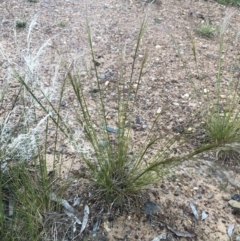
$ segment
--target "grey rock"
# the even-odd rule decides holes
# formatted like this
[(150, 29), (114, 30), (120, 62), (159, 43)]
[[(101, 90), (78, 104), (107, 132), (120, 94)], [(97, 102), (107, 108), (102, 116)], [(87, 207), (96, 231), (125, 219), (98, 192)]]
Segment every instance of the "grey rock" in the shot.
[(141, 118), (138, 116), (136, 116), (135, 119), (136, 124), (141, 124)]
[(207, 214), (204, 210), (202, 213), (202, 220), (206, 219), (208, 216), (208, 212)]
[(201, 199), (201, 193), (200, 195), (199, 193), (195, 195), (194, 198), (195, 200), (200, 199)]
[(111, 128), (113, 127), (104, 126), (103, 129), (107, 131), (108, 132), (109, 132), (117, 134), (119, 133), (119, 130), (117, 129)]
[(214, 195), (215, 194), (211, 193), (207, 195), (207, 199), (210, 199), (214, 197)]
[(165, 233), (163, 234), (162, 234), (154, 238), (152, 241), (156, 241), (167, 240), (167, 234)]
[(148, 201), (144, 203), (143, 208), (145, 214), (150, 215), (157, 213), (160, 209), (160, 206), (157, 204), (151, 201)]
[(108, 8), (108, 5), (106, 4), (104, 4), (103, 8), (106, 9)]
[(103, 80), (104, 79), (106, 79), (106, 75), (104, 74), (100, 74), (99, 78)]
[(163, 189), (162, 192), (166, 194), (169, 194), (169, 191), (165, 189)]
[(115, 75), (113, 74), (115, 73), (111, 70), (109, 70), (105, 72), (105, 74), (107, 77)]
[(237, 201), (240, 202), (240, 194), (235, 194), (233, 195), (232, 195), (231, 199), (232, 197), (232, 199)]
[(100, 145), (98, 146), (105, 147), (107, 146), (107, 142), (104, 140), (100, 140), (98, 144)]
[(240, 210), (240, 202), (239, 202), (235, 200), (230, 200), (229, 203), (230, 206), (235, 209)]

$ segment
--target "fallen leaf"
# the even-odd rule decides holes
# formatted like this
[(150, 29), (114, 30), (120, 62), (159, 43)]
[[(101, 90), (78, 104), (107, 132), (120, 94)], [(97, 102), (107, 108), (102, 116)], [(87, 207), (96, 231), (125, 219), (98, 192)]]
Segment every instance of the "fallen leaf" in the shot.
[(73, 233), (77, 232), (76, 231), (76, 222), (74, 222), (73, 225)]
[(235, 227), (235, 223), (234, 223), (232, 224), (231, 224), (228, 228), (227, 232), (229, 237), (231, 238), (231, 237), (233, 233), (233, 231)]
[(190, 202), (190, 206), (193, 213), (197, 220), (198, 218), (199, 220), (199, 216), (196, 208), (194, 203), (191, 201)]
[(206, 219), (208, 216), (208, 215), (204, 210), (202, 213), (202, 220)]
[(98, 219), (97, 222), (94, 224), (93, 229), (93, 230), (91, 231), (96, 232), (99, 228), (100, 221)]
[(76, 212), (75, 211), (74, 209), (66, 200), (62, 199), (61, 202), (62, 206), (67, 210), (72, 213)]
[(76, 215), (71, 212), (70, 213), (67, 209), (63, 208), (63, 211), (70, 217), (75, 219), (75, 220), (74, 224), (75, 223), (81, 224), (81, 222)]
[[(74, 208), (65, 200), (60, 198), (55, 195), (57, 194), (51, 193), (49, 196), (51, 200), (56, 202), (62, 205), (63, 207), (63, 211), (70, 217), (75, 219), (74, 226), (77, 222), (77, 224), (81, 224), (81, 222), (75, 214), (74, 215), (75, 211)], [(74, 233), (76, 230), (75, 225), (73, 228), (75, 230)]]
[(82, 233), (86, 227), (88, 221), (88, 217), (90, 212), (88, 205), (85, 205), (84, 210), (84, 217), (83, 218), (82, 225), (80, 233)]
[(166, 240), (167, 238), (167, 234), (162, 234), (158, 236), (153, 239), (152, 241), (157, 241)]
[(49, 195), (49, 197), (51, 200), (56, 202), (62, 205), (68, 212), (73, 213), (75, 212), (73, 207), (65, 200), (57, 197), (56, 194), (52, 193)]
[(103, 224), (104, 228), (107, 232), (110, 232), (111, 230), (108, 226), (108, 222), (104, 222)]
[(194, 237), (197, 235), (193, 234), (192, 234), (188, 232), (181, 232), (175, 229), (174, 229), (167, 225), (167, 228), (175, 234), (180, 237)]
[(80, 204), (80, 198), (79, 197), (75, 197), (74, 200), (73, 206), (76, 206)]

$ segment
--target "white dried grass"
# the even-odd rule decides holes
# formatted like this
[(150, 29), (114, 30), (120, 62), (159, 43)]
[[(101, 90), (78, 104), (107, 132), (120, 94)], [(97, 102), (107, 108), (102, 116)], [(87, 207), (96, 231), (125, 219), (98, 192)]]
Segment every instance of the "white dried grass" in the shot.
[[(5, 153), (8, 158), (11, 158), (23, 160), (29, 160), (35, 156), (37, 152), (37, 149), (41, 143), (40, 139), (41, 133), (45, 131), (45, 128), (41, 126), (43, 126), (47, 119), (51, 114), (49, 114), (42, 118), (35, 127), (28, 129), (30, 130), (26, 133), (20, 133), (16, 136), (12, 133), (12, 129), (16, 126), (14, 126), (13, 121), (17, 115), (16, 112), (17, 114), (16, 108), (8, 114), (3, 123), (1, 127), (0, 137), (1, 143), (1, 147), (0, 145), (1, 150)], [(29, 115), (30, 119), (31, 115)]]

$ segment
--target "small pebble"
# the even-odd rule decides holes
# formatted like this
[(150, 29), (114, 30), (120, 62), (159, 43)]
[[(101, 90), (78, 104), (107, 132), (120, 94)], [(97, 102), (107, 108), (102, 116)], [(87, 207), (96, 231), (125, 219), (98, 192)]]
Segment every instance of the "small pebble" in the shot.
[(100, 140), (99, 142), (99, 146), (104, 147), (106, 147), (107, 146), (107, 142), (104, 140)]
[(206, 219), (208, 216), (208, 215), (204, 210), (202, 213), (202, 220)]
[(214, 195), (215, 194), (211, 193), (207, 195), (207, 199), (210, 199), (214, 197)]
[(197, 103), (188, 102), (190, 103), (188, 105), (191, 107), (196, 107), (197, 105)]
[(183, 99), (184, 98), (188, 99), (189, 98), (189, 94), (187, 93), (183, 95)]
[(200, 199), (201, 199), (201, 194), (196, 194), (194, 197), (195, 200)]
[(136, 124), (141, 124), (141, 120), (139, 116), (136, 116), (135, 119)]
[(235, 200), (230, 200), (229, 203), (229, 205), (235, 209), (236, 209), (240, 210), (240, 202), (239, 202)]
[(119, 133), (118, 129), (116, 129), (106, 126), (104, 126), (103, 129), (109, 132), (117, 134)]
[(203, 45), (201, 46), (203, 49), (207, 49), (209, 47), (207, 45)]
[(99, 89), (94, 89), (89, 92), (91, 93), (98, 93), (99, 91)]
[(159, 107), (157, 111), (157, 114), (160, 114), (162, 111), (161, 107)]
[(142, 126), (143, 129), (146, 129), (147, 127), (146, 123), (145, 125), (144, 123)]
[(232, 197), (232, 199), (237, 201), (240, 202), (240, 194), (235, 194), (233, 195), (232, 195), (231, 199)]
[(160, 206), (157, 204), (149, 200), (150, 201), (145, 202), (143, 206), (143, 211), (144, 209), (145, 214), (150, 215), (157, 213), (160, 209)]
[(179, 211), (180, 216), (183, 217), (184, 217), (184, 212), (181, 208)]
[(181, 188), (185, 191), (188, 191), (189, 189), (189, 187), (188, 186), (184, 186)]
[(105, 73), (106, 78), (107, 77), (115, 75), (113, 74), (115, 73), (111, 70), (107, 70)]
[(222, 196), (222, 198), (224, 201), (228, 201), (232, 199), (228, 197), (230, 196)]
[(174, 193), (174, 196), (179, 196), (180, 192), (180, 188), (178, 187), (177, 187)]
[(165, 189), (164, 189), (161, 191), (165, 194), (169, 194), (169, 191)]
[(184, 132), (184, 127), (180, 125), (181, 126), (178, 126), (172, 127), (172, 131), (176, 133), (180, 133), (180, 134)]
[(105, 74), (100, 74), (99, 78), (101, 79), (105, 79), (106, 78)]

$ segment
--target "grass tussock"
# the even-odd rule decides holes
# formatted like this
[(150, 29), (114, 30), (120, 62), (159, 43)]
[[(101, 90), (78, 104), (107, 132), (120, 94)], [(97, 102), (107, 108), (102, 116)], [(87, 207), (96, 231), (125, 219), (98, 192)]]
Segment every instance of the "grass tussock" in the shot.
[[(186, 71), (186, 75), (190, 83), (196, 98), (201, 105), (201, 109), (200, 114), (197, 115), (197, 120), (204, 124), (200, 125), (201, 132), (204, 133), (204, 137), (199, 138), (201, 147), (198, 146), (194, 153), (200, 153), (208, 151), (214, 151), (221, 154), (223, 156), (229, 152), (232, 156), (236, 156), (236, 152), (239, 152), (239, 146), (240, 136), (239, 127), (240, 123), (239, 114), (239, 96), (238, 92), (239, 82), (239, 78), (234, 78), (234, 68), (231, 67), (232, 72), (230, 73), (232, 77), (227, 84), (222, 81), (223, 76), (222, 72), (223, 62), (222, 54), (223, 54), (226, 35), (226, 31), (230, 22), (233, 12), (225, 16), (219, 30), (219, 47), (217, 63), (217, 72), (216, 79), (214, 83), (215, 87), (214, 91), (210, 95), (204, 85), (203, 89), (207, 91), (201, 95), (200, 95), (193, 78), (191, 72), (188, 67), (188, 63), (181, 56), (181, 61)], [(207, 36), (213, 36), (213, 28), (209, 20), (202, 26), (204, 27), (198, 29), (199, 34)], [(197, 77), (201, 76), (201, 71), (199, 68), (196, 46), (195, 42), (192, 40), (192, 50), (196, 67)], [(179, 54), (180, 50), (172, 34), (170, 32), (169, 34)], [(194, 139), (198, 133), (193, 133)], [(195, 123), (197, 127), (200, 124)]]
[[(229, 154), (236, 157), (236, 153), (239, 153), (240, 132), (239, 105), (239, 96), (238, 92), (239, 84), (239, 78), (234, 78), (234, 69), (235, 68), (231, 67), (231, 78), (226, 85), (222, 80), (223, 76), (222, 72), (223, 60), (222, 55), (225, 42), (226, 32), (233, 13), (229, 13), (223, 20), (223, 22), (219, 30), (219, 54), (217, 63), (218, 67), (216, 78), (214, 94), (214, 98), (208, 94), (207, 102), (206, 104), (207, 108), (202, 109), (202, 122), (204, 123), (204, 127), (208, 144), (215, 145), (215, 149), (217, 153), (221, 153), (222, 157)], [(196, 51), (193, 51), (196, 63), (197, 62)], [(204, 102), (206, 100), (200, 100)]]
[[(170, 167), (184, 160), (192, 155), (190, 152), (188, 155), (173, 158), (170, 149), (177, 141), (180, 145), (182, 144), (177, 135), (168, 140), (164, 140), (164, 145), (160, 147), (156, 154), (149, 156), (149, 154), (154, 148), (156, 144), (163, 140), (163, 137), (154, 132), (155, 126), (162, 113), (157, 114), (151, 126), (145, 143), (139, 147), (135, 147), (132, 143), (131, 125), (130, 124), (133, 120), (140, 87), (143, 70), (147, 60), (147, 51), (141, 62), (137, 62), (137, 56), (146, 25), (145, 20), (141, 26), (138, 36), (132, 64), (128, 73), (123, 65), (119, 67), (119, 71), (116, 86), (115, 85), (117, 113), (115, 121), (116, 125), (114, 128), (107, 118), (107, 102), (106, 98), (107, 94), (106, 90), (102, 87), (95, 58), (90, 27), (88, 27), (88, 38), (95, 77), (91, 82), (90, 86), (96, 85), (94, 96), (92, 98), (95, 104), (95, 109), (89, 108), (89, 90), (86, 95), (85, 87), (77, 68), (73, 62), (68, 69), (61, 88), (58, 108), (53, 105), (46, 95), (45, 100), (54, 115), (49, 116), (59, 131), (67, 137), (86, 164), (88, 168), (84, 173), (80, 173), (79, 177), (88, 178), (95, 188), (99, 198), (104, 199), (113, 206), (122, 206), (134, 200), (137, 200), (142, 190), (148, 189), (150, 185), (158, 181), (168, 171)], [(76, 118), (85, 135), (84, 140), (90, 147), (88, 151), (74, 139), (74, 134), (65, 122), (60, 109), (61, 101), (64, 97), (68, 82), (72, 87), (78, 108), (75, 108)], [(48, 115), (49, 111), (44, 102), (39, 99), (26, 81), (14, 70), (15, 76), (32, 97)]]
[(217, 30), (213, 25), (209, 19), (204, 20), (204, 23), (201, 24), (196, 30), (197, 32), (200, 36), (209, 38), (214, 37), (217, 31)]
[[(215, 143), (217, 148), (216, 149), (219, 159), (230, 160), (239, 160), (238, 155), (239, 157), (240, 129), (240, 120), (238, 102), (239, 104), (239, 97), (236, 93), (235, 89), (229, 88), (228, 92), (228, 96), (226, 100), (222, 100), (220, 95), (218, 101), (209, 108), (206, 114), (205, 122), (205, 126), (206, 134), (210, 143)], [(233, 86), (237, 89), (236, 85)], [(232, 94), (235, 92), (234, 97)], [(236, 81), (238, 85), (238, 81)]]
[(216, 0), (218, 3), (223, 4), (230, 4), (238, 6), (240, 6), (240, 0)]
[(223, 143), (229, 144), (240, 141), (240, 125), (239, 114), (232, 111), (228, 112), (220, 111), (215, 111), (211, 110), (211, 111), (208, 115), (206, 121), (206, 127), (208, 134), (210, 137), (212, 142), (218, 143), (221, 144), (225, 144)]
[(220, 29), (220, 34), (219, 38), (220, 42), (219, 47), (218, 70), (215, 93), (216, 99), (217, 100), (209, 102), (209, 107), (206, 116), (206, 129), (211, 141), (218, 144), (220, 148), (228, 149), (234, 146), (234, 144), (239, 143), (240, 139), (240, 135), (239, 129), (240, 125), (239, 112), (239, 96), (238, 92), (239, 82), (239, 78), (234, 78), (234, 74), (235, 73), (231, 72), (231, 78), (226, 87), (222, 81), (222, 66), (223, 64), (222, 59), (223, 48), (225, 41), (225, 33), (228, 25), (231, 19), (232, 13), (224, 17), (222, 25)]
[(19, 28), (26, 28), (27, 24), (27, 22), (23, 20), (17, 20), (16, 23), (16, 27)]
[[(44, 235), (46, 230), (45, 221), (47, 214), (57, 209), (57, 204), (50, 200), (50, 194), (53, 192), (60, 196), (65, 186), (62, 182), (61, 188), (56, 186), (57, 178), (53, 175), (49, 175), (47, 164), (46, 150), (48, 139), (47, 135), (48, 131), (48, 116), (39, 121), (33, 128), (29, 127), (33, 125), (31, 120), (32, 114), (30, 109), (29, 113), (26, 108), (19, 108), (20, 105), (19, 100), (15, 100), (12, 105), (12, 110), (4, 119), (0, 127), (0, 135), (1, 139), (0, 148), (0, 204), (0, 236), (1, 240), (42, 240), (42, 235)], [(21, 96), (23, 89), (20, 87), (19, 96)], [(53, 169), (57, 172), (57, 168)], [(1, 102), (4, 102), (4, 97)]]
[[(121, 206), (138, 197), (141, 190), (148, 188), (149, 185), (155, 183), (167, 170), (162, 167), (168, 164), (167, 160), (163, 156), (163, 150), (161, 150), (154, 156), (146, 161), (146, 153), (160, 140), (160, 136), (150, 136), (149, 140), (142, 146), (138, 152), (133, 152), (132, 143), (131, 128), (130, 123), (134, 117), (133, 115), (136, 105), (142, 74), (147, 58), (147, 54), (145, 54), (139, 67), (139, 71), (136, 75), (135, 70), (137, 55), (145, 28), (145, 22), (143, 22), (138, 37), (130, 73), (128, 77), (123, 74), (125, 70), (120, 70), (119, 77), (116, 84), (117, 100), (117, 117), (116, 122), (117, 124), (115, 129), (111, 128), (109, 122), (106, 117), (106, 102), (105, 97), (107, 94), (101, 86), (97, 66), (93, 65), (96, 79), (97, 93), (94, 98), (98, 111), (97, 120), (95, 115), (92, 115), (88, 105), (88, 101), (83, 89), (83, 83), (79, 75), (74, 72), (68, 72), (68, 78), (74, 91), (77, 102), (79, 103), (78, 118), (79, 123), (84, 129), (87, 139), (90, 143), (95, 157), (94, 161), (90, 159), (80, 151), (80, 153), (89, 169), (87, 174), (84, 172), (84, 177), (89, 178), (96, 188), (99, 197), (108, 201), (114, 205)], [(90, 27), (88, 30), (88, 36), (93, 63), (95, 62), (95, 57), (92, 43)], [(164, 147), (165, 150), (169, 148), (173, 142), (169, 141), (169, 144)], [(155, 123), (160, 115), (158, 115), (151, 129), (153, 129)], [(127, 93), (123, 92), (125, 87), (128, 91)], [(173, 161), (169, 157), (169, 164)], [(136, 81), (132, 80), (137, 76)]]
[(41, 236), (44, 232), (45, 227), (44, 222), (44, 216), (57, 209), (56, 204), (49, 199), (49, 195), (52, 191), (52, 185), (53, 183), (48, 176), (42, 173), (38, 168), (31, 167), (23, 161), (22, 163), (10, 165), (4, 170), (0, 171), (1, 188), (2, 192), (0, 200), (2, 204), (0, 223), (0, 234), (1, 240), (41, 240)]
[[(37, 111), (37, 106), (33, 99), (22, 85), (17, 84), (15, 96), (10, 103), (8, 99), (11, 95), (12, 71), (4, 81), (4, 85), (0, 92), (0, 105), (7, 109), (1, 116), (0, 129), (0, 228), (0, 240), (42, 240), (42, 238), (48, 230), (46, 226), (46, 216), (53, 211), (59, 210), (57, 204), (50, 200), (50, 194), (54, 192), (57, 196), (61, 196), (65, 187), (65, 183), (59, 184), (57, 176), (49, 175), (49, 169), (53, 169), (53, 173), (59, 174), (59, 171), (55, 164), (57, 157), (54, 156), (52, 165), (47, 159), (47, 155), (49, 139), (49, 130), (51, 114), (43, 115)], [(32, 52), (28, 51), (28, 56), (24, 56), (26, 61), (26, 71), (24, 77), (30, 89), (36, 89), (38, 82), (33, 80), (32, 76), (36, 76), (34, 71), (37, 66), (37, 58), (41, 53), (36, 51), (37, 57), (30, 56)], [(56, 154), (59, 140), (54, 138), (53, 153)], [(3, 58), (7, 61), (3, 48), (0, 48), (0, 52)], [(28, 35), (28, 48), (30, 45), (30, 38)], [(31, 30), (33, 26), (32, 22), (29, 27)], [(55, 128), (55, 137), (57, 137), (57, 131)]]

